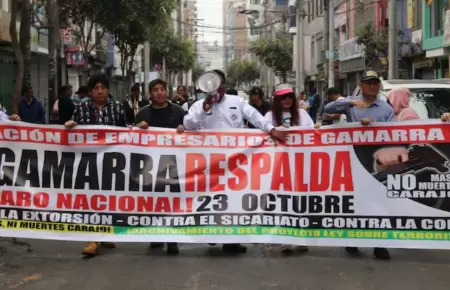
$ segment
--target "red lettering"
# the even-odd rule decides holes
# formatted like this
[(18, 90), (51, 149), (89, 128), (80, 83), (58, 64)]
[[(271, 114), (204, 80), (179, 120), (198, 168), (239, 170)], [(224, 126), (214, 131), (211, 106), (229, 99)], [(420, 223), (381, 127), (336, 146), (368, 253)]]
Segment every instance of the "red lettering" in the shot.
[(137, 211), (140, 212), (153, 212), (153, 205), (154, 201), (153, 197), (146, 197), (140, 196), (138, 197), (137, 206)]
[(333, 177), (331, 183), (331, 191), (335, 191), (340, 192), (341, 190), (349, 192), (350, 191), (354, 191), (354, 186), (352, 174), (352, 169), (351, 165), (350, 152), (346, 151), (338, 151), (335, 156), (334, 161)]
[(225, 190), (225, 184), (220, 183), (220, 177), (226, 176), (225, 175), (225, 169), (220, 164), (226, 160), (226, 155), (224, 154), (216, 154), (214, 153), (210, 155), (210, 188), (210, 192), (214, 192), (223, 191)]
[(185, 192), (195, 192), (196, 188), (195, 186), (197, 180), (197, 192), (206, 192), (206, 176), (205, 172), (207, 165), (206, 159), (203, 154), (193, 153), (187, 153), (186, 156), (186, 165)]
[(73, 202), (73, 209), (80, 210), (90, 210), (89, 203), (89, 202), (86, 195), (82, 194), (78, 194), (74, 196), (76, 197), (75, 198)]
[(190, 198), (186, 198), (186, 212), (192, 212), (192, 208), (193, 198), (188, 197)]
[(106, 196), (102, 195), (93, 195), (91, 198), (91, 209), (95, 211), (103, 211), (107, 209), (107, 200)]
[(29, 192), (22, 191), (18, 191), (17, 194), (17, 201), (16, 199), (17, 206), (22, 207), (30, 207), (31, 205), (31, 193)]
[(129, 196), (121, 196), (120, 198), (119, 196), (118, 208), (120, 211), (125, 212), (130, 212), (134, 210), (135, 206), (135, 200), (133, 197)]
[(272, 191), (280, 191), (281, 185), (284, 191), (292, 191), (292, 180), (290, 167), (289, 154), (288, 152), (276, 152), (275, 155), (273, 169), (272, 173), (273, 173), (272, 177), (271, 188)]
[(116, 211), (117, 209), (117, 205), (116, 207), (117, 201), (117, 196), (113, 195), (112, 195), (110, 196), (109, 197), (109, 210), (112, 211)]
[(323, 152), (312, 152), (311, 155), (310, 184), (309, 191), (313, 192), (314, 191), (325, 191), (329, 188), (330, 176), (330, 157), (327, 153)]
[(251, 190), (260, 190), (261, 188), (261, 181), (262, 175), (268, 174), (270, 172), (271, 168), (271, 159), (269, 154), (267, 153), (254, 153), (256, 154), (252, 154), (251, 167)]
[(181, 213), (185, 212), (184, 209), (181, 208), (181, 199), (178, 197), (174, 197), (173, 200), (173, 205), (172, 212), (175, 213)]
[(171, 212), (171, 207), (169, 198), (165, 197), (159, 197), (156, 202), (155, 208), (155, 212)]
[(72, 194), (70, 194), (58, 193), (57, 196), (56, 205), (57, 209), (72, 209)]
[(305, 169), (304, 171), (305, 166), (304, 153), (296, 153), (295, 156), (295, 161), (294, 187), (294, 191), (297, 192), (308, 192), (308, 186), (305, 182), (304, 179), (304, 175)]
[(231, 173), (237, 177), (232, 177), (228, 179), (228, 186), (229, 190), (236, 191), (244, 190), (248, 184), (248, 176), (246, 171), (238, 165), (248, 165), (248, 159), (246, 155), (241, 153), (236, 153), (238, 154), (233, 154), (229, 156), (228, 161), (228, 168)]
[(35, 207), (40, 208), (46, 208), (49, 204), (49, 196), (47, 193), (43, 192), (39, 192), (35, 194), (34, 195), (33, 199)]
[[(0, 197), (0, 203), (1, 205), (10, 206), (15, 206), (15, 201), (13, 196), (13, 192), (8, 190), (3, 190)], [(31, 200), (31, 195), (30, 198)]]

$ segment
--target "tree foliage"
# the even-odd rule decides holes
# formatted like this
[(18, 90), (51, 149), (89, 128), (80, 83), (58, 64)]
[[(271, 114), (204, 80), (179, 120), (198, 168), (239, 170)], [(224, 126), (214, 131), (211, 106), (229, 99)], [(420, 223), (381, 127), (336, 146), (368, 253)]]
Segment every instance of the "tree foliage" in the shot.
[(290, 39), (287, 33), (279, 33), (277, 37), (273, 39), (263, 39), (261, 38), (257, 40), (252, 42), (250, 47), (250, 51), (260, 58), (264, 63), (273, 69), (277, 75), (283, 79), (283, 82), (287, 82), (287, 74), (292, 70), (293, 54), (293, 43)]
[(198, 78), (205, 72), (205, 68), (201, 65), (199, 63), (195, 63), (193, 68), (192, 69), (192, 82), (195, 83)]
[(249, 87), (253, 85), (253, 84), (260, 76), (260, 72), (258, 63), (254, 61), (250, 60), (244, 60), (240, 61), (231, 61), (228, 65), (227, 72), (227, 76), (228, 82), (234, 86), (238, 86), (240, 84), (244, 84)]
[(377, 31), (372, 23), (368, 23), (358, 28), (355, 33), (357, 37), (357, 44), (364, 45), (365, 55), (369, 62), (382, 56), (388, 56), (388, 32), (384, 27)]
[[(76, 1), (68, 0), (60, 0), (60, 8), (62, 21), (71, 26), (86, 56), (97, 46), (106, 32), (112, 33), (119, 48), (122, 54), (128, 62), (124, 67), (128, 67), (129, 63), (129, 58), (134, 58), (139, 45), (145, 42), (148, 38), (153, 25), (158, 25), (159, 21), (170, 15), (179, 0), (80, 0)], [(102, 31), (92, 44), (91, 42), (92, 36), (98, 30)]]
[(186, 72), (195, 67), (196, 61), (196, 56), (194, 52), (192, 41), (175, 35), (169, 31), (161, 35), (158, 42), (152, 42), (151, 54), (151, 58), (154, 63), (162, 65), (164, 61), (165, 63), (167, 73), (171, 73), (176, 74), (182, 72)]

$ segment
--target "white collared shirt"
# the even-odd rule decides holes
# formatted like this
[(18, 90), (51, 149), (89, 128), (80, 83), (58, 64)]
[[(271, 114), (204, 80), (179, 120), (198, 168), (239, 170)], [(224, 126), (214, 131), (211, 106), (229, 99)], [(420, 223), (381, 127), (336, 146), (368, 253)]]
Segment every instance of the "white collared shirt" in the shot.
[(5, 112), (1, 111), (0, 112), (0, 121), (10, 121), (9, 117), (8, 116)]
[(203, 108), (204, 99), (197, 101), (192, 105), (184, 119), (184, 127), (188, 130), (211, 129), (223, 129), (244, 128), (244, 119), (263, 131), (270, 132), (274, 127), (271, 122), (266, 120), (257, 110), (246, 102), (242, 97), (226, 94), (220, 102), (213, 104), (211, 109), (206, 113)]

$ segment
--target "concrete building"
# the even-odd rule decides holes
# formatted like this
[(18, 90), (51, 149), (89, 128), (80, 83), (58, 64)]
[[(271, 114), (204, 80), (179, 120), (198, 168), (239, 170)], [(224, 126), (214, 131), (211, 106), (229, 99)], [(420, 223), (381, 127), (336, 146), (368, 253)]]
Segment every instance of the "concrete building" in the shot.
[(201, 41), (199, 41), (197, 45), (198, 49), (198, 56), (197, 54), (198, 59), (197, 60), (199, 64), (203, 66), (206, 70), (219, 69), (224, 70), (223, 54), (224, 56), (224, 47), (219, 45), (217, 42), (213, 43)]
[[(326, 81), (325, 76), (325, 71), (322, 65), (325, 61), (324, 41), (323, 27), (324, 29), (324, 9), (323, 0), (306, 0), (304, 3), (304, 10), (306, 15), (303, 19), (304, 35), (304, 49), (303, 47), (304, 59), (305, 85), (305, 90), (309, 91), (313, 88), (317, 88), (318, 91), (321, 92)], [(290, 0), (289, 5), (291, 14), (291, 18), (289, 26), (289, 31), (292, 35), (294, 42), (294, 58), (293, 71), (295, 72), (297, 68), (295, 67), (297, 55), (297, 45), (296, 40), (297, 24), (295, 20), (296, 8), (296, 0)]]
[(247, 25), (247, 16), (239, 12), (245, 7), (246, 1), (244, 0), (226, 0), (224, 3), (223, 19), (224, 35), (224, 67), (226, 70), (228, 62), (235, 60), (242, 60), (248, 56)]
[(423, 78), (431, 77), (431, 69), (433, 72), (434, 78), (450, 78), (449, 68), (450, 52), (450, 2), (443, 0), (428, 0), (421, 2), (422, 6), (422, 17), (423, 21), (422, 34), (423, 32), (422, 39), (423, 48), (426, 53), (426, 58), (429, 64), (427, 69), (421, 71)]

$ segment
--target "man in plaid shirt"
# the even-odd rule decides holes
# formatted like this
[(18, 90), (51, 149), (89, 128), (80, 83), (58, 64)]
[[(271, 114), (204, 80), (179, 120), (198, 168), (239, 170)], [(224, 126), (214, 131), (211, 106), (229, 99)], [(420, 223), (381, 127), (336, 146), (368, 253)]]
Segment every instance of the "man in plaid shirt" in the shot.
[[(72, 119), (65, 123), (66, 128), (71, 129), (78, 125), (104, 125), (125, 127), (126, 125), (124, 110), (121, 102), (116, 101), (109, 97), (109, 81), (106, 75), (95, 75), (90, 78), (88, 84), (88, 88), (91, 93), (91, 98), (77, 105), (74, 111)], [(83, 249), (82, 254), (88, 256), (94, 256), (98, 254), (99, 242), (89, 242), (87, 246)], [(105, 242), (100, 244), (106, 248), (115, 248), (114, 244)]]

